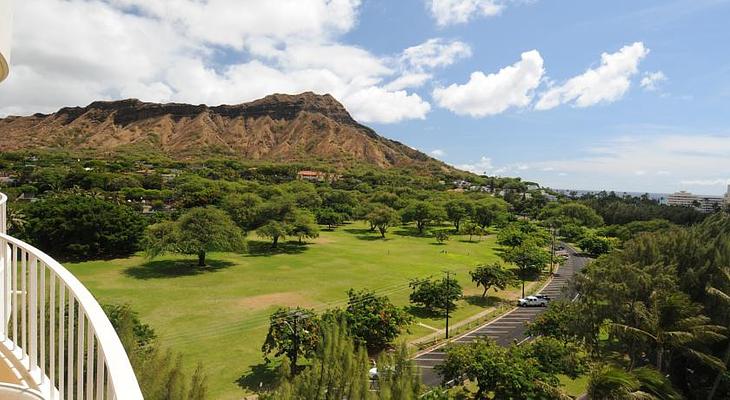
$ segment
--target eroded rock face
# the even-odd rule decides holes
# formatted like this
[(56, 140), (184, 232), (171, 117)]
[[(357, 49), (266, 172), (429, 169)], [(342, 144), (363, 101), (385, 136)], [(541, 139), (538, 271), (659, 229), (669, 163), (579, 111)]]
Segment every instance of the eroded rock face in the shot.
[(356, 122), (342, 105), (330, 95), (319, 95), (308, 92), (296, 95), (275, 94), (249, 103), (214, 106), (173, 103), (163, 104), (142, 102), (135, 99), (94, 102), (85, 107), (67, 107), (48, 115), (41, 114), (25, 117), (10, 117), (0, 120), (0, 151), (40, 148), (90, 149), (108, 152), (130, 144), (148, 144), (176, 157), (191, 157), (212, 151), (257, 160), (288, 161), (316, 158), (365, 162), (384, 167), (405, 166), (423, 163), (444, 165), (426, 155), (400, 143), (379, 136), (371, 129)]

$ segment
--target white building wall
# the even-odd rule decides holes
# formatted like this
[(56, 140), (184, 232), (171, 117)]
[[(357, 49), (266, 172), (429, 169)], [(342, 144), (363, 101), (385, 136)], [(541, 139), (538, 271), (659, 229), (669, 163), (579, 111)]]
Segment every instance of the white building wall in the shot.
[(11, 4), (13, 0), (0, 0), (0, 81), (4, 80), (7, 76), (9, 72), (10, 55), (11, 47), (12, 19), (12, 9)]

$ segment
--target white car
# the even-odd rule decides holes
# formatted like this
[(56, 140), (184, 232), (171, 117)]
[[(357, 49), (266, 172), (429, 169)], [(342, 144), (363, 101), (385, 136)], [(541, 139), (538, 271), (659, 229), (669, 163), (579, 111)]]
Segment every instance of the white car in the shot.
[(523, 307), (545, 307), (548, 305), (549, 299), (545, 298), (541, 298), (534, 296), (528, 296), (518, 300), (518, 306)]

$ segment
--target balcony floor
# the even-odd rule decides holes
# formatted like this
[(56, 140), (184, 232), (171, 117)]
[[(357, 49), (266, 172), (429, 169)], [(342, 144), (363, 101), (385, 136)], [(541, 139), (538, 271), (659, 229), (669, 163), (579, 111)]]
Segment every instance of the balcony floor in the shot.
[(27, 381), (21, 377), (18, 371), (14, 366), (13, 357), (6, 348), (2, 345), (0, 345), (0, 383), (4, 383), (23, 386), (27, 386)]

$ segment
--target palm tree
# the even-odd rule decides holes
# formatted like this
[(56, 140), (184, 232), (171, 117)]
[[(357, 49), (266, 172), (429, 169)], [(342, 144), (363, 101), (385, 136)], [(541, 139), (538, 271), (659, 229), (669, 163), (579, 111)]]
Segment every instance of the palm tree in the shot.
[(641, 385), (637, 377), (622, 369), (606, 365), (592, 369), (590, 376), (587, 390), (588, 398), (594, 400), (628, 400), (632, 399), (645, 400), (656, 400), (657, 398), (648, 393), (639, 390)]
[[(714, 297), (726, 306), (730, 307), (730, 281), (730, 267), (726, 267), (720, 270), (720, 276), (724, 281), (725, 290), (720, 289), (713, 286), (707, 289), (708, 294)], [(723, 376), (730, 361), (730, 343), (729, 341), (722, 360), (723, 369), (719, 370), (713, 384), (708, 396), (708, 400), (713, 400)], [(730, 330), (730, 324), (727, 329)]]
[(680, 317), (678, 320), (663, 318), (664, 311), (670, 308), (680, 311), (681, 315), (692, 315), (685, 310), (681, 310), (685, 305), (681, 295), (674, 293), (663, 295), (659, 293), (653, 293), (650, 299), (649, 308), (643, 303), (637, 303), (633, 309), (637, 316), (637, 326), (618, 323), (612, 323), (611, 328), (615, 331), (639, 339), (652, 345), (656, 353), (655, 366), (660, 372), (667, 370), (669, 356), (673, 350), (679, 350), (713, 368), (722, 369), (722, 361), (711, 355), (693, 348), (693, 344), (718, 341), (726, 338), (720, 332), (726, 331), (724, 327), (711, 324), (711, 319), (703, 315)]
[(643, 367), (628, 371), (609, 365), (602, 365), (592, 370), (588, 384), (587, 392), (589, 399), (614, 400), (677, 400), (683, 397), (674, 389), (668, 379), (655, 369), (648, 367)]

